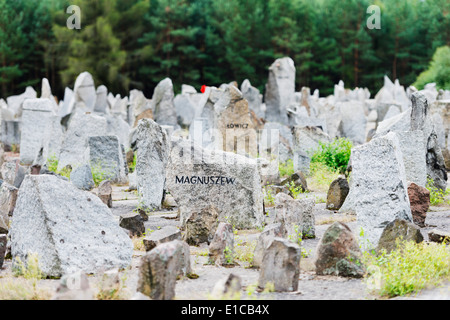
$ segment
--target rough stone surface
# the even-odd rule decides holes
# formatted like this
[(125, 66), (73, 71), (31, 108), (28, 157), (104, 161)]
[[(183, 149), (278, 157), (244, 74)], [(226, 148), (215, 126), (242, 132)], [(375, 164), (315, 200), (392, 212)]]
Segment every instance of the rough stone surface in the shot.
[(0, 269), (1, 269), (3, 265), (6, 252), (7, 248), (7, 235), (3, 234), (1, 234), (0, 237)]
[(150, 119), (144, 119), (139, 121), (136, 134), (137, 159), (136, 163), (137, 189), (144, 206), (151, 210), (160, 208), (163, 197), (165, 182), (166, 167), (168, 160), (170, 150), (170, 146), (166, 132), (154, 121)]
[(103, 85), (101, 85), (97, 88), (96, 93), (96, 100), (94, 108), (94, 112), (102, 113), (106, 113), (108, 109), (107, 94), (107, 88)]
[(149, 235), (146, 236), (143, 240), (144, 245), (146, 251), (149, 251), (156, 247), (162, 243), (169, 242), (175, 240), (181, 240), (181, 232), (177, 227), (171, 226), (166, 226), (161, 229), (154, 231)]
[(175, 97), (173, 101), (175, 108), (179, 125), (184, 128), (189, 127), (192, 122), (195, 116), (196, 110), (196, 106), (195, 101), (191, 98), (192, 94), (180, 94)]
[(183, 240), (187, 242), (190, 245), (198, 246), (201, 243), (206, 243), (210, 244), (213, 238), (218, 225), (218, 213), (214, 206), (208, 206), (198, 211), (192, 212), (186, 220), (184, 227), (184, 231)]
[(181, 241), (173, 241), (161, 244), (149, 252), (141, 258), (141, 262), (138, 281), (137, 291), (149, 296), (153, 300), (172, 300), (175, 296), (175, 290), (176, 280), (183, 266), (184, 248)]
[(94, 114), (89, 114), (75, 113), (70, 120), (67, 130), (64, 136), (64, 139), (59, 156), (58, 169), (56, 170), (61, 171), (65, 166), (70, 165), (74, 168), (81, 165), (85, 162), (85, 153), (87, 146), (88, 138), (92, 136), (102, 136), (106, 135), (107, 129), (107, 122), (105, 118)]
[(430, 192), (429, 190), (414, 183), (410, 182), (408, 184), (408, 195), (410, 202), (410, 206), (413, 219), (414, 223), (420, 227), (425, 227), (425, 223), (427, 215), (428, 210), (430, 206)]
[(319, 275), (333, 275), (347, 277), (354, 277), (359, 278), (363, 276), (365, 272), (364, 267), (361, 262), (362, 254), (357, 240), (348, 226), (340, 222), (336, 222), (328, 228), (318, 244), (315, 259), (316, 273)]
[(26, 86), (25, 92), (19, 95), (11, 96), (6, 99), (8, 107), (12, 112), (14, 118), (19, 118), (22, 116), (22, 109), (24, 101), (28, 99), (33, 99), (37, 98), (37, 94), (36, 92), (32, 87), (28, 86), (27, 88)]
[(177, 117), (175, 109), (173, 102), (174, 97), (173, 86), (171, 79), (167, 78), (159, 83), (156, 87), (153, 94), (151, 102), (151, 109), (153, 110), (154, 118), (157, 123), (161, 125), (166, 125), (177, 126)]
[(264, 254), (260, 270), (258, 282), (258, 287), (265, 288), (268, 283), (272, 283), (274, 286), (276, 291), (297, 291), (299, 282), (301, 250), (299, 246), (285, 239), (275, 237), (268, 246)]
[(242, 155), (249, 154), (253, 156), (257, 156), (257, 135), (251, 118), (249, 112), (248, 102), (244, 98), (241, 92), (235, 86), (227, 86), (214, 106), (215, 114), (213, 128), (213, 139), (218, 142), (215, 144), (217, 149), (229, 152), (235, 152)]
[(22, 123), (22, 129), (20, 145), (20, 157), (21, 163), (31, 165), (39, 151), (42, 147), (46, 133), (47, 127), (49, 127), (52, 121), (54, 114), (52, 105), (50, 99), (26, 99), (23, 106)]
[(233, 256), (234, 258), (234, 239), (233, 226), (227, 223), (221, 222), (218, 226), (215, 233), (212, 241), (209, 246), (209, 259), (210, 263), (214, 263), (217, 265), (233, 265), (234, 263)]
[(396, 134), (398, 138), (400, 148), (402, 153), (406, 177), (407, 181), (413, 182), (422, 187), (425, 187), (427, 182), (427, 171), (424, 135), (422, 130), (418, 130), (416, 131), (409, 131), (403, 132), (397, 131)]
[(100, 183), (97, 193), (98, 196), (102, 201), (104, 203), (110, 208), (112, 208), (112, 203), (113, 205), (112, 198), (112, 185), (110, 180), (105, 180)]
[(243, 97), (241, 92), (235, 86), (229, 85), (224, 85), (220, 89), (208, 90), (209, 95), (206, 102), (190, 127), (190, 136), (194, 142), (206, 148), (238, 153), (242, 155), (249, 154), (256, 157), (257, 153), (257, 136), (251, 116), (249, 112), (248, 103)]
[(91, 190), (95, 187), (95, 184), (93, 178), (91, 169), (89, 165), (83, 165), (79, 167), (78, 167), (71, 172), (70, 177), (70, 181), (78, 188), (82, 190), (90, 191)]
[(280, 185), (284, 186), (289, 185), (290, 187), (293, 183), (294, 188), (300, 188), (302, 192), (304, 192), (308, 191), (307, 182), (305, 175), (300, 171), (298, 171), (286, 179), (282, 181), (281, 181)]
[(92, 136), (88, 138), (87, 158), (88, 158), (92, 170), (97, 171), (103, 180), (110, 180), (117, 183), (122, 183), (126, 182), (126, 178), (124, 170), (124, 164), (125, 160), (123, 158), (122, 150), (117, 136)]
[(365, 131), (367, 122), (365, 116), (363, 103), (356, 101), (350, 101), (346, 102), (342, 102), (340, 106), (340, 111), (342, 116), (341, 121), (341, 132), (342, 136), (347, 138), (351, 140), (354, 144), (363, 144), (366, 139)]
[(25, 177), (28, 173), (28, 171), (25, 167), (20, 165), (18, 160), (14, 160), (3, 163), (3, 164), (1, 168), (1, 174), (5, 182), (19, 189)]
[(104, 115), (107, 120), (107, 135), (110, 136), (117, 136), (119, 140), (120, 144), (122, 144), (126, 150), (130, 148), (129, 134), (130, 132), (130, 125), (119, 115)]
[(219, 280), (215, 285), (212, 291), (211, 295), (216, 299), (231, 299), (236, 296), (240, 294), (242, 287), (242, 282), (241, 278), (237, 275), (232, 273), (227, 276)]
[(144, 221), (139, 213), (132, 212), (132, 213), (125, 214), (120, 216), (119, 225), (121, 227), (129, 231), (130, 235), (131, 236), (135, 236), (140, 237), (145, 231)]
[(295, 126), (292, 130), (294, 141), (293, 139), (294, 145), (293, 149), (294, 151), (294, 170), (299, 170), (308, 174), (309, 170), (310, 158), (319, 146), (319, 142), (327, 143), (331, 141), (330, 137), (319, 128), (317, 127), (305, 127)]
[[(444, 191), (447, 186), (447, 172), (445, 166), (444, 156), (440, 147), (439, 142), (436, 125), (434, 124), (433, 119), (426, 96), (421, 92), (413, 92), (411, 95), (411, 101), (412, 107), (400, 114), (380, 123), (377, 129), (377, 133), (374, 137), (379, 137), (384, 135), (389, 132), (422, 131), (424, 140), (425, 148), (424, 152), (426, 156), (426, 174), (433, 180), (436, 187)], [(412, 181), (420, 185), (422, 184), (418, 181)], [(419, 149), (418, 153), (422, 153)], [(417, 156), (423, 156), (420, 154)]]
[(336, 211), (340, 209), (344, 202), (349, 192), (349, 184), (346, 178), (340, 177), (332, 182), (328, 191), (327, 198), (326, 208), (330, 210), (334, 210)]
[(13, 120), (8, 121), (2, 120), (1, 125), (1, 141), (4, 145), (5, 146), (5, 150), (13, 150), (11, 149), (20, 145), (21, 135), (21, 129), (22, 123), (21, 121)]
[(362, 245), (366, 248), (372, 247), (376, 248), (380, 236), (386, 225), (398, 218), (413, 222), (412, 218), (407, 191), (406, 175), (398, 140), (395, 133), (391, 132), (384, 137), (376, 138), (361, 146), (352, 149), (351, 163), (352, 167), (352, 173), (349, 193), (340, 212), (356, 212), (358, 227), (364, 230)]
[(281, 59), (277, 59), (271, 66), (269, 69), (268, 83), (266, 85), (265, 101), (266, 105), (266, 120), (269, 121), (278, 122), (286, 125), (288, 124), (287, 109), (291, 102), (295, 101), (295, 78), (296, 70), (294, 62), (291, 58), (286, 57)]
[(76, 103), (82, 103), (86, 106), (89, 111), (93, 111), (96, 103), (96, 91), (95, 86), (92, 75), (87, 72), (82, 72), (77, 78), (74, 85), (74, 95)]
[(263, 232), (259, 235), (256, 247), (255, 247), (253, 259), (252, 266), (259, 268), (261, 265), (264, 253), (268, 246), (275, 237), (281, 238), (285, 238), (286, 234), (286, 231), (283, 223), (274, 223), (269, 225), (264, 228)]
[(445, 241), (446, 243), (450, 242), (450, 232), (447, 232), (442, 230), (436, 229), (434, 229), (428, 233), (428, 237), (430, 241), (435, 242), (441, 243)]
[(315, 204), (315, 199), (295, 199), (283, 193), (278, 193), (275, 198), (276, 214), (275, 221), (283, 224), (287, 232), (287, 236), (295, 242), (300, 241), (305, 238), (315, 238), (315, 220), (313, 211)]
[(388, 224), (383, 231), (378, 244), (377, 251), (384, 249), (389, 252), (396, 249), (396, 242), (398, 238), (405, 241), (413, 241), (419, 243), (424, 240), (419, 228), (414, 224), (410, 222), (404, 220), (396, 219), (396, 220)]
[(166, 174), (166, 187), (174, 198), (179, 207), (181, 224), (188, 218), (189, 213), (212, 205), (219, 211), (219, 222), (228, 221), (239, 229), (249, 229), (261, 227), (264, 219), (263, 206), (263, 195), (261, 185), (261, 179), (256, 160), (231, 153), (215, 150), (204, 149), (186, 140), (174, 138), (172, 142), (172, 148)]
[(17, 188), (5, 182), (3, 182), (0, 188), (0, 234), (4, 234), (8, 233), (9, 228), (10, 216), (12, 216), (16, 203), (18, 192)]
[(249, 109), (253, 111), (258, 118), (265, 118), (265, 105), (263, 105), (262, 100), (262, 96), (257, 88), (253, 87), (248, 79), (247, 79), (242, 82), (241, 87), (241, 91), (243, 95), (243, 96), (248, 102)]
[(59, 276), (79, 270), (89, 273), (96, 273), (99, 269), (124, 268), (130, 265), (132, 256), (133, 248), (131, 240), (123, 229), (119, 227), (110, 210), (94, 195), (88, 192), (80, 190), (70, 183), (51, 175), (41, 175), (37, 176), (27, 175), (20, 189), (14, 212), (10, 231), (12, 256), (25, 261), (28, 254), (33, 252), (38, 254), (41, 270), (49, 276)]
[(280, 161), (280, 162), (284, 163), (288, 160), (293, 158), (293, 154), (292, 150), (293, 146), (293, 136), (291, 131), (289, 127), (278, 123), (270, 122), (266, 122), (260, 136), (259, 143), (259, 148), (260, 156), (265, 156), (266, 160), (274, 157)]

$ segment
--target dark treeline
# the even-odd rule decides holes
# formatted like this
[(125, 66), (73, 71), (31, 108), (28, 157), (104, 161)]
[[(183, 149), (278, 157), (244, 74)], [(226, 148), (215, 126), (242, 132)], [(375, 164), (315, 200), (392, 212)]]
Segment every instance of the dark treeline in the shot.
[[(247, 78), (262, 91), (267, 80), (268, 68), (275, 58), (289, 56), (295, 61), (297, 70), (297, 89), (307, 85), (313, 90), (318, 88), (322, 95), (331, 93), (335, 83), (342, 79), (348, 87), (367, 87), (372, 91), (381, 88), (384, 73), (406, 85), (412, 84), (420, 73), (427, 68), (433, 54), (438, 47), (450, 44), (450, 0), (443, 0), (252, 0), (0, 0), (0, 97), (22, 93), (27, 85), (33, 85), (39, 92), (41, 78), (48, 77), (54, 93), (61, 98), (65, 86), (73, 87), (77, 74), (87, 70), (93, 75), (97, 85), (105, 84), (111, 92), (127, 95), (130, 89), (141, 89), (150, 98), (155, 85), (165, 77), (171, 77), (178, 92), (182, 82), (199, 87), (203, 84), (216, 86), (235, 80), (240, 83)], [(69, 30), (65, 24), (70, 15), (65, 12), (69, 5), (78, 5), (81, 9), (81, 30)], [(366, 22), (370, 15), (365, 10), (373, 3), (381, 8), (381, 29), (367, 29)]]

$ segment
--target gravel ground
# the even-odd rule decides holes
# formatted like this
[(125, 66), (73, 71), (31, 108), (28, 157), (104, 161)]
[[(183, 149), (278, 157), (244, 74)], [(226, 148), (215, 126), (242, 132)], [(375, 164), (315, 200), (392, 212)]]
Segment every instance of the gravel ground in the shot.
[[(301, 273), (299, 279), (298, 291), (291, 293), (253, 293), (251, 298), (275, 300), (369, 300), (380, 298), (369, 293), (363, 280), (329, 276), (316, 276), (314, 270), (314, 256), (317, 245), (327, 228), (335, 221), (344, 221), (354, 232), (356, 228), (355, 217), (342, 215), (325, 209), (325, 203), (318, 203), (315, 208), (316, 228), (316, 238), (303, 241), (302, 246), (309, 256), (301, 259)], [(176, 299), (183, 300), (200, 300), (211, 299), (211, 292), (217, 281), (232, 273), (241, 277), (244, 289), (242, 298), (248, 298), (247, 292), (257, 283), (259, 273), (257, 269), (248, 268), (244, 265), (226, 268), (206, 264), (207, 260), (207, 245), (197, 247), (191, 247), (191, 261), (193, 272), (199, 276), (197, 279), (181, 279), (177, 281), (176, 290)], [(139, 205), (135, 192), (126, 192), (126, 187), (114, 187), (112, 212), (117, 217), (122, 214), (131, 212)], [(427, 227), (421, 230), (426, 240), (428, 239), (427, 233), (436, 227), (445, 230), (450, 230), (450, 206), (445, 206), (431, 208), (426, 221)], [(179, 222), (176, 218), (177, 214), (176, 208), (151, 213), (145, 225), (147, 229), (155, 230), (168, 225), (179, 226)], [(144, 252), (135, 250), (131, 267), (123, 272), (126, 277), (125, 285), (131, 295), (135, 293), (136, 289), (140, 259)], [(424, 290), (417, 295), (399, 298), (395, 299), (450, 299), (450, 282), (440, 287)], [(249, 244), (256, 241), (259, 233), (256, 229), (252, 231), (239, 231), (235, 241)], [(58, 280), (41, 280), (40, 285), (55, 291), (59, 282)], [(11, 273), (11, 261), (6, 260), (1, 272), (3, 277)], [(95, 287), (99, 276), (89, 276), (91, 286)], [(268, 223), (274, 215), (272, 209), (268, 208)], [(323, 194), (318, 195), (323, 198)]]

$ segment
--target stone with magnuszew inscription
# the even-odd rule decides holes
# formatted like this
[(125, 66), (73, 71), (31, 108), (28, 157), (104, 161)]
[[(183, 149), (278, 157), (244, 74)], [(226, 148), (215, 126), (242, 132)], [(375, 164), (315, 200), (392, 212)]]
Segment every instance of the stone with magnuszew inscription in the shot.
[(212, 205), (218, 210), (219, 221), (230, 223), (239, 229), (249, 229), (262, 227), (264, 219), (263, 206), (263, 195), (261, 185), (261, 179), (258, 168), (257, 160), (242, 156), (217, 150), (204, 149), (188, 140), (173, 138), (171, 151), (166, 171), (166, 188), (174, 198), (179, 207), (182, 226), (192, 213)]

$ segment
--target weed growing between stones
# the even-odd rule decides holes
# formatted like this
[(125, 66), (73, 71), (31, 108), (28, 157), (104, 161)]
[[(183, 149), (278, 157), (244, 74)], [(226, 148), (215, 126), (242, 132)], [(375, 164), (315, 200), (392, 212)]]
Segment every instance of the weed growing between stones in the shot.
[(240, 262), (242, 262), (245, 268), (251, 268), (253, 263), (254, 253), (257, 243), (257, 241), (253, 241), (249, 243), (244, 243), (244, 241), (243, 240), (239, 240), (235, 242), (234, 250), (235, 254), (235, 259)]
[(294, 199), (298, 199), (298, 197), (299, 195), (304, 193), (304, 192), (301, 186), (296, 186), (294, 182), (292, 180), (290, 183), (286, 184), (286, 187), (289, 189), (290, 193)]
[(111, 175), (111, 173), (107, 171), (101, 163), (91, 163), (90, 167), (91, 167), (92, 176), (96, 187), (98, 187), (102, 181), (107, 180)]
[(448, 189), (444, 192), (435, 186), (435, 185), (434, 181), (430, 178), (428, 176), (427, 180), (427, 184), (426, 187), (430, 192), (430, 204), (434, 206), (440, 205), (441, 204), (445, 202), (446, 203), (450, 205), (450, 201), (446, 201), (444, 198), (450, 194), (450, 190)]
[(293, 161), (292, 159), (288, 159), (285, 163), (279, 163), (279, 173), (281, 178), (291, 176), (293, 173), (294, 175), (294, 166)]
[(70, 166), (67, 166), (63, 168), (63, 169), (59, 171), (57, 170), (59, 162), (58, 158), (54, 155), (52, 155), (48, 157), (47, 162), (48, 170), (62, 176), (67, 178), (70, 179), (70, 175), (72, 170)]
[(137, 159), (137, 152), (134, 152), (133, 157), (133, 161), (130, 163), (128, 169), (129, 167), (129, 172), (132, 173), (135, 171)]
[(145, 247), (143, 242), (144, 236), (139, 237), (137, 236), (133, 236), (132, 239), (133, 247), (135, 251), (140, 251), (145, 252)]
[(337, 179), (340, 175), (338, 171), (334, 170), (322, 163), (318, 162), (311, 162), (310, 167), (310, 171), (307, 180), (308, 184), (308, 188), (313, 191), (323, 192), (327, 192), (332, 182)]
[[(421, 243), (409, 242), (397, 240), (397, 249), (387, 253), (385, 249), (377, 254), (365, 252), (363, 256), (363, 262), (368, 268), (369, 272), (366, 276), (366, 280), (370, 285), (367, 287), (383, 297), (388, 297), (403, 296), (408, 294), (417, 293), (423, 289), (430, 286), (436, 286), (450, 279), (450, 252), (448, 246), (444, 243), (439, 244), (435, 243)], [(375, 283), (372, 279), (378, 279)]]
[(301, 230), (301, 227), (297, 225), (294, 225), (294, 229), (295, 235), (289, 235), (288, 238), (291, 242), (296, 243), (301, 249), (301, 256), (302, 258), (306, 258), (311, 254), (311, 250), (307, 251), (302, 246), (303, 239), (313, 238), (315, 238), (310, 235), (306, 233), (305, 235)]
[(113, 283), (106, 278), (101, 279), (97, 285), (97, 289), (96, 298), (98, 300), (127, 300), (131, 298), (131, 293), (128, 289), (125, 284), (127, 279), (127, 275), (126, 273), (118, 277), (118, 281)]
[(328, 217), (321, 218), (317, 218), (316, 223), (316, 225), (325, 225), (332, 224), (335, 222), (347, 223), (356, 221), (356, 215), (342, 214), (338, 214)]
[(26, 265), (18, 258), (16, 258), (15, 264), (13, 272), (14, 277), (6, 277), (0, 280), (0, 300), (49, 300), (51, 297), (51, 292), (47, 289), (37, 287), (39, 281), (45, 278), (45, 276), (39, 268), (38, 258), (38, 254), (29, 254)]
[(225, 261), (224, 265), (234, 265), (234, 254), (233, 249), (232, 249), (227, 246), (227, 248), (226, 246), (223, 252), (224, 254)]
[(317, 150), (315, 150), (311, 158), (311, 164), (315, 164), (319, 163), (325, 165), (333, 171), (337, 171), (341, 173), (345, 172), (347, 168), (351, 153), (351, 150), (353, 146), (352, 142), (348, 139), (344, 138), (340, 138), (328, 143), (319, 142), (319, 146)]
[(264, 196), (264, 202), (265, 206), (270, 207), (271, 207), (275, 205), (275, 197), (271, 188), (271, 185), (268, 185), (263, 188)]

